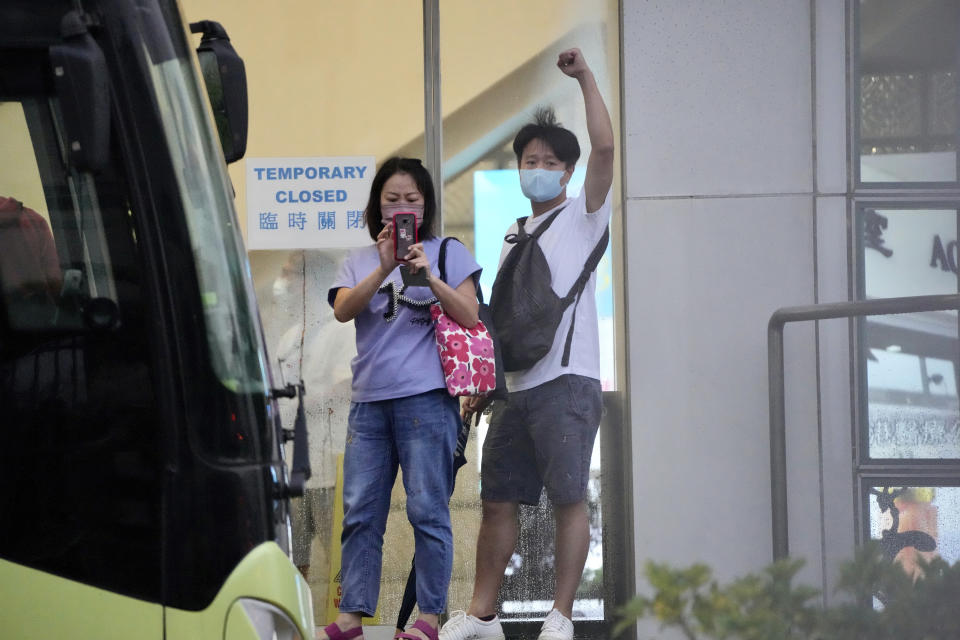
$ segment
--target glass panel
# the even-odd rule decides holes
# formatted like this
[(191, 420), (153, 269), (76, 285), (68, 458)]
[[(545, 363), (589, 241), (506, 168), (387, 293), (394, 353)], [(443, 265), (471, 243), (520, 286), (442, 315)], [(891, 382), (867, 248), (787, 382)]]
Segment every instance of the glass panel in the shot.
[[(553, 106), (559, 122), (576, 134), (582, 152), (567, 191), (568, 197), (580, 193), (591, 147), (584, 117), (583, 98), (577, 82), (557, 71), (557, 55), (566, 48), (579, 47), (594, 73), (617, 130), (618, 124), (619, 3), (606, 0), (548, 2), (544, 0), (520, 3), (501, 0), (486, 3), (483, 14), (470, 4), (442, 3), (440, 16), (444, 181), (444, 234), (458, 237), (469, 247), (484, 268), (480, 283), (488, 299), (496, 272), (505, 231), (518, 217), (530, 215), (530, 202), (521, 193), (512, 141), (518, 130), (532, 119), (536, 106)], [(553, 596), (553, 515), (546, 498), (536, 507), (522, 508), (519, 546), (509, 564), (501, 591), (501, 615), (508, 620), (542, 619), (551, 608)], [(451, 609), (466, 608), (473, 590), (475, 544), (479, 522), (479, 465), (486, 425), (485, 419), (466, 450), (471, 464), (461, 470), (453, 502), (456, 556), (450, 594)], [(599, 496), (600, 439), (595, 444), (588, 489), (591, 529), (590, 551), (574, 607), (576, 620), (603, 619), (601, 508)], [(613, 323), (614, 298), (610, 248), (597, 269), (597, 307), (600, 317), (601, 371), (603, 390), (616, 389)], [(488, 47), (491, 33), (511, 47)], [(614, 184), (614, 218), (618, 217), (619, 197)], [(483, 65), (477, 65), (477, 51), (483, 51)]]
[[(861, 324), (866, 374), (869, 456), (876, 459), (960, 458), (960, 419), (956, 370), (960, 355), (956, 312), (944, 311), (868, 318)], [(863, 237), (863, 288), (866, 298), (878, 298), (955, 293), (957, 289), (957, 232), (958, 218), (956, 209), (886, 209), (867, 207), (858, 214)]]
[(931, 357), (923, 359), (926, 366), (926, 373), (928, 385), (928, 390), (931, 395), (940, 395), (956, 397), (957, 393), (955, 369), (953, 362), (951, 361)]
[[(68, 168), (63, 159), (59, 103), (54, 95), (27, 95), (53, 85), (52, 78), (36, 77), (26, 69), (50, 69), (46, 49), (25, 55), (0, 71), (0, 166), (0, 407), (0, 558), (152, 602), (161, 599), (161, 420), (154, 392), (150, 323), (137, 235), (140, 218), (130, 207), (120, 167), (120, 147), (110, 150), (118, 165), (105, 167), (94, 176)], [(31, 56), (36, 65), (20, 66)]]
[(880, 540), (885, 556), (891, 561), (900, 562), (909, 573), (916, 569), (916, 559), (921, 556), (927, 560), (939, 556), (952, 565), (960, 559), (960, 487), (941, 486), (908, 487), (902, 486), (882, 486), (869, 489), (869, 518), (871, 539)]
[[(498, 601), (501, 620), (540, 620), (551, 610), (553, 603), (553, 589), (556, 576), (554, 569), (554, 541), (556, 529), (551, 506), (546, 495), (542, 493), (539, 505), (532, 507), (522, 506), (520, 515), (521, 529), (517, 547), (506, 569)], [(574, 620), (604, 620), (603, 577), (602, 520), (601, 516), (599, 442), (595, 447), (587, 490), (590, 530), (590, 545), (584, 572), (577, 591), (574, 604)], [(482, 438), (478, 443), (478, 451), (482, 451)]]
[(856, 3), (858, 28), (857, 75), (859, 79), (859, 125), (860, 181), (865, 182), (955, 182), (957, 178), (958, 55), (956, 44), (960, 35), (960, 6), (952, 0), (936, 0), (914, 3), (897, 0), (861, 0)]
[[(374, 156), (378, 166), (393, 154), (424, 158), (423, 24), (421, 0), (394, 1), (361, 0), (347, 3), (313, 3), (298, 7), (297, 12), (273, 24), (285, 46), (245, 57), (251, 86), (251, 114), (258, 106), (273, 115), (271, 127), (251, 131), (248, 157), (339, 156)], [(312, 590), (316, 622), (322, 626), (334, 618), (338, 565), (330, 556), (339, 553), (340, 528), (334, 505), (338, 458), (344, 451), (351, 396), (351, 361), (356, 353), (354, 324), (336, 322), (326, 294), (348, 249), (344, 248), (288, 251), (251, 251), (249, 257), (268, 349), (277, 383), (305, 380), (305, 404), (310, 440), (311, 476), (303, 499), (293, 500), (294, 561), (306, 576)], [(403, 489), (398, 476), (384, 543), (379, 620), (388, 626), (396, 620), (412, 558), (413, 535), (406, 517)], [(236, 20), (251, 23), (251, 33), (260, 32), (261, 12), (254, 10), (237, 14)], [(297, 87), (298, 100), (273, 100), (280, 76), (284, 87)], [(292, 427), (295, 408), (289, 401), (280, 404), (283, 423)], [(357, 55), (316, 55), (316, 43), (322, 42), (325, 52), (359, 51)], [(257, 77), (265, 82), (258, 91)]]
[[(222, 384), (231, 391), (243, 393), (263, 393), (265, 389), (265, 373), (255, 321), (255, 308), (248, 296), (247, 285), (243, 276), (246, 266), (242, 250), (235, 240), (236, 217), (232, 202), (224, 195), (233, 192), (227, 181), (222, 149), (203, 116), (207, 95), (201, 91), (190, 60), (185, 58), (163, 58), (166, 51), (159, 47), (159, 52), (151, 52), (154, 63), (150, 70), (165, 137), (170, 148), (180, 194), (185, 206), (205, 314), (207, 338), (212, 365)], [(210, 184), (224, 185), (222, 189), (209, 189)]]
[[(310, 584), (314, 599), (315, 616), (319, 625), (327, 618), (328, 587), (332, 579), (330, 561), (332, 545), (339, 545), (339, 529), (334, 531), (334, 493), (337, 482), (337, 455), (343, 453), (351, 395), (351, 360), (356, 353), (353, 325), (336, 322), (325, 294), (346, 251), (253, 251), (250, 257), (266, 340), (278, 383), (305, 381), (305, 409), (309, 433), (309, 448), (312, 476), (307, 482), (304, 498), (292, 499), (293, 559)], [(282, 402), (280, 408), (283, 425), (292, 427), (296, 409), (294, 403)], [(288, 449), (287, 459), (292, 461), (292, 449)]]

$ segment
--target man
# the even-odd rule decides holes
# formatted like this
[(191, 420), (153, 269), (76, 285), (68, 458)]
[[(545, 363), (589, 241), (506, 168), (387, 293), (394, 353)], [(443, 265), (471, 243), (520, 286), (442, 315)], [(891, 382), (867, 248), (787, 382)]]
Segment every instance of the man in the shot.
[[(573, 304), (566, 309), (548, 354), (524, 371), (507, 372), (508, 401), (495, 403), (483, 451), (481, 475), (482, 521), (478, 537), (474, 592), (467, 612), (456, 612), (440, 632), (440, 640), (505, 639), (495, 607), (505, 569), (517, 543), (519, 503), (535, 505), (545, 487), (556, 519), (555, 561), (556, 579), (553, 608), (542, 626), (539, 640), (564, 640), (573, 638), (572, 607), (589, 548), (589, 523), (585, 500), (590, 458), (601, 415), (598, 326), (592, 274), (577, 307), (568, 363), (563, 363), (564, 348), (575, 310)], [(583, 190), (578, 197), (567, 199), (566, 189), (581, 151), (575, 135), (557, 124), (552, 110), (538, 110), (535, 122), (522, 127), (514, 142), (523, 194), (530, 199), (532, 214), (524, 227), (529, 234), (555, 211), (563, 209), (537, 240), (550, 266), (553, 290), (561, 297), (567, 294), (606, 229), (610, 218), (614, 152), (614, 138), (610, 118), (589, 66), (578, 48), (561, 52), (557, 64), (562, 72), (578, 81), (582, 92), (591, 147)], [(484, 407), (483, 399), (471, 398), (464, 405), (464, 418)], [(513, 246), (505, 243), (500, 265)]]

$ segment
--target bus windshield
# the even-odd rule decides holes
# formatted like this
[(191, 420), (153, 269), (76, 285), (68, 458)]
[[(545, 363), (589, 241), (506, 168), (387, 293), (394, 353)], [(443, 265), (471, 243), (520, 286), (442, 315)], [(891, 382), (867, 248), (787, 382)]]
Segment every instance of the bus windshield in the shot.
[[(265, 366), (263, 362), (252, 291), (244, 274), (249, 268), (235, 229), (236, 219), (232, 202), (225, 196), (232, 191), (219, 144), (203, 106), (205, 98), (187, 52), (177, 50), (168, 42), (169, 49), (157, 43), (158, 38), (146, 38), (146, 42), (158, 50), (147, 50), (151, 63), (150, 78), (154, 87), (167, 144), (171, 151), (177, 184), (184, 206), (200, 285), (212, 366), (222, 384), (234, 392), (253, 393), (265, 391)], [(178, 23), (170, 26), (173, 33), (182, 33), (182, 25)]]

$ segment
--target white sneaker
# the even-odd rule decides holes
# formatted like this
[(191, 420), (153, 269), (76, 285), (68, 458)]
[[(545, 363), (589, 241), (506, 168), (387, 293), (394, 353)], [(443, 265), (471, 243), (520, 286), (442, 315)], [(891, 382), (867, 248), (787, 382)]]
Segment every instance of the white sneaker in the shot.
[(484, 621), (463, 611), (455, 611), (447, 622), (440, 630), (439, 635), (440, 640), (506, 640), (498, 617), (494, 617), (491, 621)]
[(557, 610), (553, 608), (548, 615), (543, 624), (537, 640), (572, 640), (574, 632), (573, 624), (571, 620), (567, 618)]

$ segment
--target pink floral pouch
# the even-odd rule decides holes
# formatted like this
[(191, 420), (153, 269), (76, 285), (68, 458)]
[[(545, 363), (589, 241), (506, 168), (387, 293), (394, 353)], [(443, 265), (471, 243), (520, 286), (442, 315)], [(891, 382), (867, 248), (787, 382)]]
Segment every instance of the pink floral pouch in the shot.
[(430, 309), (435, 326), (435, 335), (448, 391), (451, 396), (487, 395), (493, 392), (496, 387), (496, 371), (494, 345), (491, 335), (481, 320), (471, 329), (465, 328), (444, 312), (440, 304), (434, 303)]

